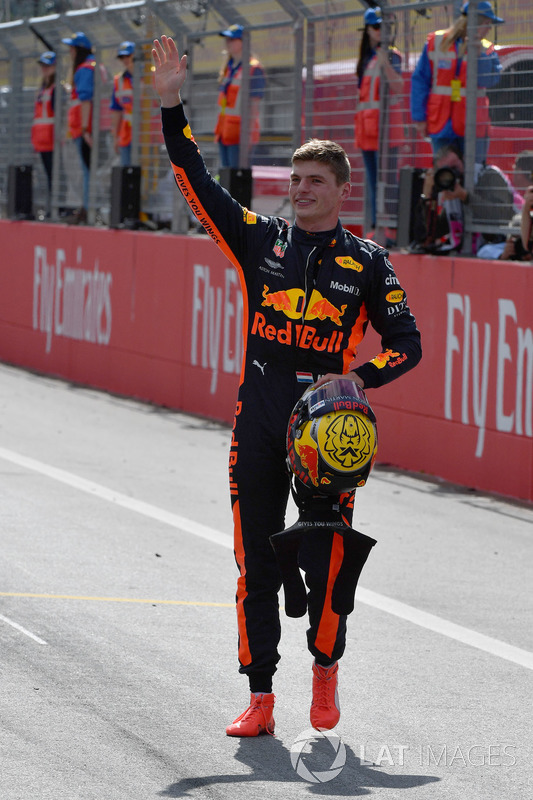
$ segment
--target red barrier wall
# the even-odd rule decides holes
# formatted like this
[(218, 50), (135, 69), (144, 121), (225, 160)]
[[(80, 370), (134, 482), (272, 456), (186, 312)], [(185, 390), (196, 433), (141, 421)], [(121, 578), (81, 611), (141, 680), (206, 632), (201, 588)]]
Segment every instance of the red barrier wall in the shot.
[[(241, 336), (242, 302), (235, 271), (207, 237), (78, 228), (37, 223), (0, 221), (0, 359), (77, 382), (228, 422), (232, 420), (242, 353)], [(420, 366), (397, 382), (368, 394), (379, 420), (379, 461), (484, 490), (533, 502), (533, 267), (518, 263), (393, 254), (392, 259), (421, 329), (424, 355)], [(375, 333), (369, 332), (359, 353), (362, 360), (382, 349)]]

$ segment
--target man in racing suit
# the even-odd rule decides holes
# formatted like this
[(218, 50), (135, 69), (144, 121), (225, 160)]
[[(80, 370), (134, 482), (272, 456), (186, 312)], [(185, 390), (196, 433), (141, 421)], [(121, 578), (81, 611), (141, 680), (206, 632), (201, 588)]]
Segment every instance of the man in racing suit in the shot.
[[(185, 116), (179, 93), (186, 77), (186, 56), (180, 57), (173, 40), (164, 36), (154, 43), (155, 87), (161, 99), (163, 132), (177, 184), (199, 221), (238, 271), (244, 304), (244, 353), (230, 454), (230, 484), (235, 532), (235, 556), (240, 573), (236, 592), (240, 672), (249, 676), (251, 704), (225, 731), (232, 736), (253, 736), (274, 730), (272, 680), (279, 657), (280, 623), (277, 597), (282, 582), (269, 536), (284, 529), (290, 481), (286, 465), (286, 431), (292, 408), (310, 383), (318, 385), (343, 374), (362, 387), (375, 389), (413, 368), (421, 358), (420, 335), (386, 251), (371, 242), (359, 239), (341, 227), (338, 212), (350, 192), (350, 166), (344, 150), (334, 143), (314, 140), (295, 151), (288, 195), (295, 212), (294, 226), (280, 218), (259, 216), (239, 205), (208, 173)], [(310, 589), (308, 647), (314, 656), (311, 722), (317, 728), (333, 728), (340, 716), (336, 691), (338, 661), (345, 648), (346, 618), (333, 613), (330, 590), (339, 569), (339, 554), (331, 550), (305, 557), (306, 580)], [(369, 362), (354, 368), (354, 358), (369, 321), (381, 336), (383, 352)], [(353, 506), (353, 492), (341, 499), (344, 519), (350, 524)]]

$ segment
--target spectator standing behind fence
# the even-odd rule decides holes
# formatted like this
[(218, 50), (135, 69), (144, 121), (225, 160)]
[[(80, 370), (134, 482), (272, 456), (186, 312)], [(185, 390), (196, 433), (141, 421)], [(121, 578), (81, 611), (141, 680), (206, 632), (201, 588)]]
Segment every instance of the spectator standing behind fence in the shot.
[[(468, 1), (463, 7), (461, 15), (449, 29), (434, 32), (429, 35), (412, 77), (411, 90), (411, 116), (421, 137), (430, 136), (434, 155), (444, 146), (452, 144), (464, 155), (464, 144), (466, 112), (467, 56), (467, 18), (469, 7)], [(496, 16), (489, 0), (478, 0), (477, 5), (478, 80), (476, 146), (476, 163), (485, 164), (489, 142), (488, 138), (490, 121), (489, 112), (489, 103), (486, 90), (499, 82), (502, 68), (493, 44), (484, 38), (493, 24), (502, 24), (505, 20)]]
[(72, 37), (61, 40), (70, 47), (70, 53), (72, 62), (71, 95), (68, 113), (68, 135), (76, 144), (79, 153), (83, 178), (82, 207), (78, 209), (69, 217), (65, 221), (70, 224), (78, 224), (87, 222), (87, 211), (89, 203), (89, 187), (92, 141), (92, 119), (94, 88), (94, 72), (96, 63), (92, 54), (92, 45), (88, 37), (82, 32), (76, 32)]
[(131, 160), (132, 125), (133, 101), (133, 68), (135, 43), (125, 40), (119, 47), (117, 56), (123, 67), (123, 71), (114, 77), (113, 92), (110, 106), (112, 122), (112, 132), (115, 152), (119, 154), (121, 166), (130, 166)]
[(524, 205), (522, 209), (521, 224), (521, 243), (526, 254), (533, 259), (533, 185), (530, 185), (526, 191), (524, 197)]
[[(220, 72), (219, 79), (220, 88), (218, 97), (219, 113), (214, 135), (219, 147), (220, 167), (239, 167), (239, 152), (243, 99), (241, 91), (242, 75), (243, 26), (235, 24), (218, 34), (226, 39), (227, 60)], [(258, 143), (260, 136), (260, 103), (265, 91), (265, 77), (263, 67), (256, 57), (250, 56), (250, 145), (248, 162), (251, 163), (254, 145)]]
[(52, 51), (43, 52), (38, 60), (41, 69), (42, 79), (37, 95), (34, 108), (34, 114), (32, 126), (31, 139), (34, 150), (39, 153), (47, 178), (49, 202), (51, 197), (52, 189), (52, 177), (55, 121), (54, 115), (56, 60), (56, 53)]
[(358, 83), (359, 93), (355, 116), (355, 136), (356, 144), (362, 151), (370, 199), (371, 225), (373, 230), (376, 226), (376, 200), (378, 169), (380, 98), (380, 84), (383, 79), (387, 84), (389, 101), (392, 107), (399, 99), (403, 84), (401, 76), (401, 55), (396, 48), (390, 46), (387, 52), (381, 49), (381, 27), (382, 23), (381, 8), (368, 8), (364, 15), (364, 25), (356, 71)]

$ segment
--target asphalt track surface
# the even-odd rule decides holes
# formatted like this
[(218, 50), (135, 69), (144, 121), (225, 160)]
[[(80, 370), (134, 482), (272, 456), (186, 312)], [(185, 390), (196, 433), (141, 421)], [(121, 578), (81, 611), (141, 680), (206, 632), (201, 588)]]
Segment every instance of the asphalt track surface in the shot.
[(247, 706), (247, 684), (237, 672), (234, 594), (236, 573), (231, 548), (231, 520), (226, 472), (230, 431), (223, 426), (77, 387), (0, 365), (0, 675), (0, 796), (1, 800), (148, 800), (155, 798), (248, 798), (365, 797), (392, 800), (533, 798), (533, 765), (531, 741), (533, 657), (533, 509), (378, 467), (356, 501), (355, 527), (379, 540), (364, 570), (340, 668), (341, 721), (331, 737), (310, 734), (311, 659), (305, 648), (305, 621), (283, 617), (282, 659), (275, 677), (276, 735), (244, 740), (225, 737), (224, 726)]

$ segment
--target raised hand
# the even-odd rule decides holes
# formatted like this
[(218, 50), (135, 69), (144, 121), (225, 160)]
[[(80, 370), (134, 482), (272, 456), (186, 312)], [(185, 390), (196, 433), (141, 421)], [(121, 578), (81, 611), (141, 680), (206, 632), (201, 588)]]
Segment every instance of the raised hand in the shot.
[(180, 91), (186, 79), (187, 61), (187, 55), (180, 57), (175, 43), (172, 38), (162, 35), (160, 40), (154, 40), (154, 46), (152, 50), (152, 56), (155, 68), (155, 74), (154, 81), (155, 89), (160, 98), (162, 107), (173, 107), (181, 103)]

